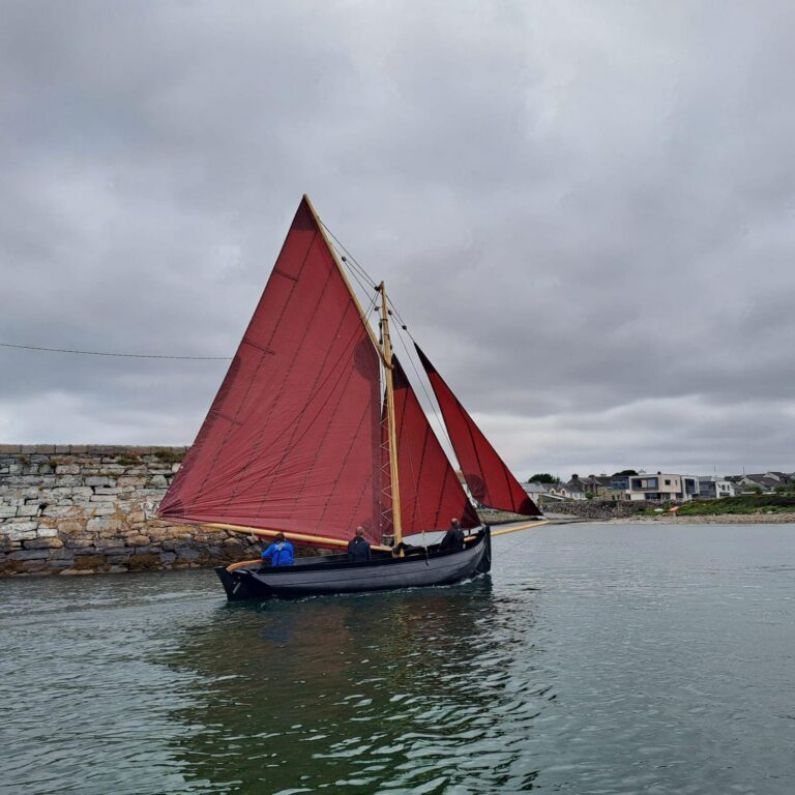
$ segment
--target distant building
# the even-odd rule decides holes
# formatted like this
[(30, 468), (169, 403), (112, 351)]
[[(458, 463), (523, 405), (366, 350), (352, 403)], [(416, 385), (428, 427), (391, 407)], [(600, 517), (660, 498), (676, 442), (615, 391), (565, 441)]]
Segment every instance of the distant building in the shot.
[(698, 477), (698, 497), (705, 499), (713, 499), (736, 496), (737, 492), (735, 483), (728, 479), (715, 476)]
[(610, 489), (619, 492), (628, 492), (630, 485), (629, 483), (630, 475), (625, 475), (615, 474), (610, 479)]
[(787, 484), (777, 477), (771, 476), (774, 473), (767, 473), (765, 474), (750, 474), (742, 476), (737, 483), (741, 493), (748, 494), (759, 492), (766, 494), (770, 494), (774, 493), (776, 488)]
[(587, 499), (587, 493), (583, 481), (575, 473), (567, 483), (557, 485), (552, 492), (566, 499), (577, 500), (583, 500)]
[(602, 498), (606, 498), (610, 496), (611, 482), (611, 477), (605, 474), (595, 475), (592, 474), (582, 480), (583, 487), (585, 488), (586, 493), (592, 494), (595, 497)]
[(698, 495), (699, 491), (698, 481), (696, 477), (663, 473), (659, 472), (655, 474), (643, 474), (636, 476), (630, 476), (628, 494), (630, 501), (687, 501)]
[(541, 498), (550, 494), (551, 489), (553, 488), (555, 484), (551, 484), (534, 482), (526, 482), (521, 484), (528, 496), (536, 502)]

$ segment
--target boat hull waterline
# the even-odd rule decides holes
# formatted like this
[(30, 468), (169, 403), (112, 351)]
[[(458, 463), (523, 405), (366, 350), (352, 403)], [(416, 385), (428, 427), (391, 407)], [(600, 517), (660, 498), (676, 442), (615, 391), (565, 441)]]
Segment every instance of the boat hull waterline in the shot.
[(409, 554), (405, 557), (383, 557), (362, 563), (349, 562), (344, 556), (329, 556), (325, 558), (298, 558), (292, 567), (262, 568), (257, 564), (231, 571), (219, 566), (216, 570), (230, 601), (279, 597), (284, 598), (391, 590), (454, 584), (488, 572), (491, 566), (491, 542), (489, 528), (482, 528), (462, 551), (446, 553), (433, 551)]

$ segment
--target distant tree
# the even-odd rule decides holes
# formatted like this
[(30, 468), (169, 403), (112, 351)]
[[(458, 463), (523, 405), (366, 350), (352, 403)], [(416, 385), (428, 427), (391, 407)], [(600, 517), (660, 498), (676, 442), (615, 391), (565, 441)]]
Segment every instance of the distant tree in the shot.
[(613, 477), (624, 476), (635, 476), (639, 473), (633, 469), (627, 469), (616, 473), (614, 473)]
[(528, 483), (553, 484), (558, 483), (559, 479), (548, 473), (536, 473), (528, 479)]

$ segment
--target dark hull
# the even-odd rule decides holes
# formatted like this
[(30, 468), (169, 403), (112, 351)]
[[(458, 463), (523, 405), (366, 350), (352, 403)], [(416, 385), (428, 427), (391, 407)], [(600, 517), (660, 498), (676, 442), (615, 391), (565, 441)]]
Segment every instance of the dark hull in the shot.
[(412, 554), (402, 558), (383, 557), (364, 563), (351, 563), (344, 555), (319, 558), (298, 558), (294, 566), (260, 570), (258, 565), (230, 571), (223, 567), (215, 568), (230, 600), (261, 599), (272, 597), (299, 597), (313, 595), (353, 593), (454, 584), (489, 571), (491, 564), (491, 546), (489, 528), (483, 528), (472, 541), (468, 541), (464, 551), (443, 553), (430, 547), (428, 553)]

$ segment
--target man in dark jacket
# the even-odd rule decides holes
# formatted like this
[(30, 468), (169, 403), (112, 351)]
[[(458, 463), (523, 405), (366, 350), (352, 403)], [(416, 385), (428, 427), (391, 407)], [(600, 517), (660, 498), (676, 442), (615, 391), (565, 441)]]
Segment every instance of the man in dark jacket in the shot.
[(353, 562), (365, 562), (371, 560), (371, 551), (369, 543), (364, 538), (365, 532), (363, 527), (359, 526), (356, 529), (354, 538), (348, 544), (348, 558)]
[(446, 532), (440, 544), (440, 551), (445, 552), (455, 552), (463, 550), (465, 545), (465, 538), (463, 530), (461, 529), (459, 520), (455, 517), (451, 519), (451, 526)]

